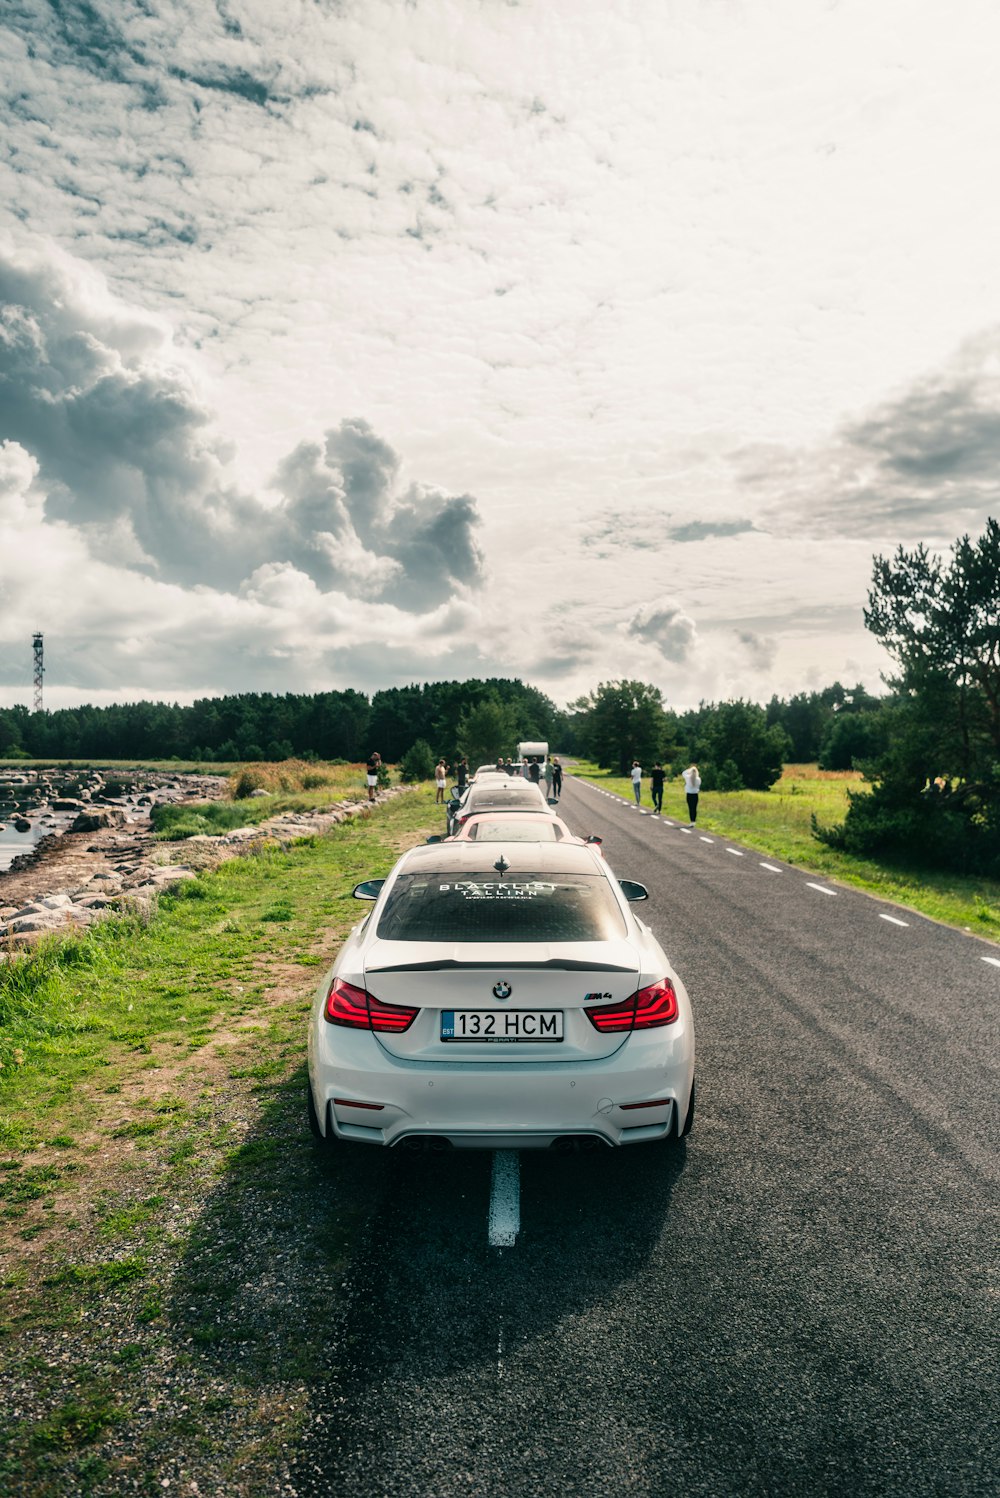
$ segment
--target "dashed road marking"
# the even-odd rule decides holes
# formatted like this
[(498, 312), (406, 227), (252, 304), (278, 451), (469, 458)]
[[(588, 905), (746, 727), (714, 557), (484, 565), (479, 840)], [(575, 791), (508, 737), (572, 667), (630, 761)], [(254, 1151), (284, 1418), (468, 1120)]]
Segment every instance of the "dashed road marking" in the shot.
[(663, 823), (667, 826), (672, 828), (676, 826), (676, 824), (666, 818), (663, 818)]
[(765, 862), (761, 861), (759, 866), (772, 872), (780, 873), (783, 871), (778, 867)]
[(901, 927), (908, 927), (910, 923), (894, 917), (885, 913), (879, 912), (880, 919)]
[(827, 895), (835, 897), (836, 892), (824, 886), (807, 881), (806, 882), (808, 887)]
[(692, 835), (690, 828), (682, 827), (678, 829), (687, 835)]
[(982, 957), (981, 960), (1000, 969), (1000, 959), (988, 957)]
[(703, 835), (699, 835), (701, 841), (709, 844), (714, 843), (715, 840), (707, 836)]
[(489, 1206), (488, 1229), (489, 1245), (496, 1247), (509, 1247), (514, 1245), (520, 1226), (520, 1201), (519, 1156), (517, 1150), (495, 1150), (493, 1157), (490, 1201)]
[(727, 847), (725, 851), (735, 856), (742, 857), (744, 856), (743, 852), (734, 848)]

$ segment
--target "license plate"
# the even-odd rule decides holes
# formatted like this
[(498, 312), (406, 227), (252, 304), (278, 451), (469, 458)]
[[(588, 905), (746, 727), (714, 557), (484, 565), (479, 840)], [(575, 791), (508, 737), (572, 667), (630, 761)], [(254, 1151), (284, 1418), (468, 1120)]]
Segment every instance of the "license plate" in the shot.
[(564, 1037), (563, 1022), (563, 1011), (510, 1010), (506, 1011), (457, 1010), (441, 1012), (441, 1040), (452, 1042), (505, 1043), (545, 1043), (562, 1041)]

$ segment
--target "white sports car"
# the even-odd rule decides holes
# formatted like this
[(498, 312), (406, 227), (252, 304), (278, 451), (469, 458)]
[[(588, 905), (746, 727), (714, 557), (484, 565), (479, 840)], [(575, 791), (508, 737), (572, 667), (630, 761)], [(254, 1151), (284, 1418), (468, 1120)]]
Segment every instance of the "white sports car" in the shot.
[(454, 843), (417, 847), (402, 856), (388, 877), (355, 887), (356, 897), (376, 901), (368, 916), (353, 930), (315, 997), (309, 1032), (309, 1120), (317, 1139), (412, 1147), (577, 1148), (584, 1140), (613, 1146), (678, 1138), (690, 1131), (694, 1112), (694, 1030), (688, 994), (651, 931), (633, 913), (629, 902), (648, 898), (643, 886), (619, 880), (590, 847), (561, 843)]

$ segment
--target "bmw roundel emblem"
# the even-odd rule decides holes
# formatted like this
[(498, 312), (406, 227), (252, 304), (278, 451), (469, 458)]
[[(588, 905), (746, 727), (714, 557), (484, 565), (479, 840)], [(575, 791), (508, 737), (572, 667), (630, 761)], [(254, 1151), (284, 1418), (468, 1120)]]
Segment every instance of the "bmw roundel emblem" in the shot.
[(510, 995), (512, 991), (511, 985), (506, 981), (500, 980), (493, 986), (492, 993), (499, 1000), (506, 1000)]

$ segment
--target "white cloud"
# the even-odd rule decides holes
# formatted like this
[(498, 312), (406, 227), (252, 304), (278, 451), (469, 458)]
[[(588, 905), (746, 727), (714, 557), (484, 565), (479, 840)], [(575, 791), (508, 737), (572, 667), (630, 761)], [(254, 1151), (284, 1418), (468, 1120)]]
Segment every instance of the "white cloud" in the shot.
[[(159, 622), (129, 631), (131, 656), (162, 681), (255, 685), (296, 671), (316, 684), (487, 668), (528, 675), (560, 697), (616, 675), (649, 673), (677, 701), (729, 689), (796, 689), (805, 671), (834, 675), (858, 661), (875, 684), (879, 659), (860, 622), (872, 551), (915, 540), (944, 541), (996, 509), (996, 326), (1000, 326), (999, 203), (984, 187), (1000, 170), (1000, 102), (993, 69), (1000, 19), (988, 0), (970, 0), (961, 28), (943, 8), (765, 0), (751, 7), (637, 0), (526, 0), (521, 4), (409, 6), (394, 0), (242, 5), (238, 12), (173, 0), (150, 6), (45, 7), (28, 2), (0, 28), (5, 156), (0, 172), (7, 320), (0, 326), (3, 438), (19, 444), (38, 472), (16, 491), (28, 546), (78, 559), (68, 590), (88, 600), (95, 566), (116, 628), (118, 605)], [(99, 629), (100, 645), (74, 640), (82, 692), (121, 662)], [(46, 622), (43, 594), (9, 623), (14, 639)], [(352, 643), (332, 619), (342, 601), (363, 627)], [(295, 610), (320, 621), (313, 641)]]

